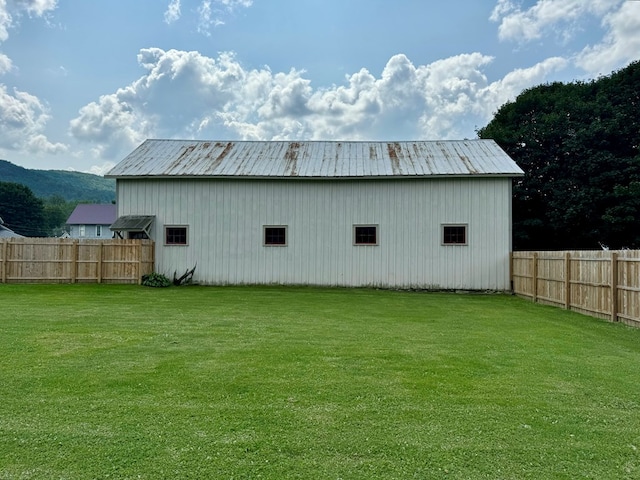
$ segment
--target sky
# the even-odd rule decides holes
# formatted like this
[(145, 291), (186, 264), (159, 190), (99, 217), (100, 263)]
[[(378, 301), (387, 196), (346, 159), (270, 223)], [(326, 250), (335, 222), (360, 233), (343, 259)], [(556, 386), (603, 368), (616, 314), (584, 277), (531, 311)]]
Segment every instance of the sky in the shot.
[(413, 0), (0, 0), (0, 158), (27, 168), (69, 170), (103, 174), (148, 138), (220, 140), (361, 140), (398, 141), (476, 138), (476, 130), (486, 125), (498, 109), (529, 87), (551, 82), (590, 81), (640, 60), (640, 0), (463, 0), (436, 2)]

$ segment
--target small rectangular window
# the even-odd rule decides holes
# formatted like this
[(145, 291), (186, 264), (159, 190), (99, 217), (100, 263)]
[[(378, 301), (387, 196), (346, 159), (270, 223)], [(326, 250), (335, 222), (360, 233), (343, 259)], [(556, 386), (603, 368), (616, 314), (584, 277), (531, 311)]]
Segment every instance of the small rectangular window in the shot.
[(79, 225), (79, 237), (85, 237), (85, 225)]
[(354, 245), (377, 245), (378, 243), (377, 228), (379, 227), (376, 225), (354, 225)]
[(97, 225), (96, 228), (96, 237), (101, 237), (102, 235), (102, 225)]
[(264, 226), (264, 246), (287, 246), (287, 226)]
[(443, 234), (442, 241), (443, 245), (467, 245), (467, 225), (444, 225), (442, 230)]
[(183, 226), (165, 226), (165, 245), (187, 245), (187, 227)]

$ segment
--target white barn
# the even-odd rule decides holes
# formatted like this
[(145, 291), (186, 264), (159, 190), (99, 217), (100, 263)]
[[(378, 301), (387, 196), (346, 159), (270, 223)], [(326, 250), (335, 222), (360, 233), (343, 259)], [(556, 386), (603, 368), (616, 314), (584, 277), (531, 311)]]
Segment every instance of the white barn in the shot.
[(509, 259), (511, 248), (511, 198), (512, 178), (524, 174), (514, 161), (491, 140), (389, 142), (294, 142), (290, 141), (228, 142), (180, 140), (147, 140), (111, 170), (107, 176), (116, 179), (118, 220), (110, 227), (124, 237), (150, 236), (156, 243), (156, 271), (167, 275), (180, 274), (197, 264), (193, 280), (201, 284), (290, 284), (433, 289), (510, 290)]

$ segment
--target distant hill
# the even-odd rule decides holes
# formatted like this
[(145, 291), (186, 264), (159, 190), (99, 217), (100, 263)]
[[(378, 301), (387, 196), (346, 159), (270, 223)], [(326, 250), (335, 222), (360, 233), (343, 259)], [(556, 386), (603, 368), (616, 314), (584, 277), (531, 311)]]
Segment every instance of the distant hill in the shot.
[(86, 201), (96, 203), (110, 203), (115, 200), (115, 179), (106, 179), (100, 176), (86, 173), (56, 170), (36, 170), (23, 168), (5, 160), (0, 160), (0, 182), (9, 182), (18, 183), (29, 187), (36, 196), (42, 198), (48, 198), (55, 195), (59, 195), (67, 201)]

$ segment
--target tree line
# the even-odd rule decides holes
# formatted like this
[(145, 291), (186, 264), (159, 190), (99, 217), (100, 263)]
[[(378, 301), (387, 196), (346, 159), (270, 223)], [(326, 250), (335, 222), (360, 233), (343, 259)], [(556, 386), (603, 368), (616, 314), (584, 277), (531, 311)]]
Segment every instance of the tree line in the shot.
[(28, 186), (11, 182), (0, 182), (0, 216), (3, 220), (6, 227), (21, 235), (31, 237), (51, 237), (60, 236), (64, 231), (66, 221), (78, 203), (83, 203), (76, 201), (68, 201), (57, 194), (45, 199), (36, 197)]
[(634, 62), (622, 70), (590, 82), (554, 83), (538, 86), (524, 91), (513, 101), (502, 106), (488, 125), (478, 131), (478, 137), (494, 139), (516, 162), (525, 172), (524, 177), (515, 180), (513, 190), (513, 242), (515, 250), (619, 248), (640, 248), (640, 62)]

